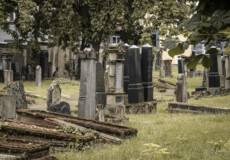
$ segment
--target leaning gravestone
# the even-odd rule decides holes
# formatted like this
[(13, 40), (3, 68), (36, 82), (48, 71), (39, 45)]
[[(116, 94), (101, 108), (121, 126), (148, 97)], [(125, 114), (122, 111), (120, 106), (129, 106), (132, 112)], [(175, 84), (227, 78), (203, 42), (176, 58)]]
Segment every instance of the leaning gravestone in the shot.
[(14, 82), (8, 85), (7, 87), (7, 91), (8, 95), (14, 95), (16, 99), (16, 108), (18, 109), (23, 108), (27, 108), (26, 96), (25, 95), (24, 86), (22, 82), (18, 81), (17, 81), (15, 82)]
[(11, 95), (5, 95), (1, 96), (0, 94), (0, 117), (3, 119), (15, 119), (16, 117), (16, 101), (15, 96)]
[(80, 93), (78, 103), (78, 116), (81, 117), (89, 119), (95, 120), (96, 116), (96, 54), (94, 50), (90, 48), (87, 48), (83, 50), (85, 51), (80, 53), (81, 62), (81, 66), (80, 87)]
[(130, 47), (128, 51), (129, 53), (129, 77), (128, 94), (128, 99), (129, 103), (137, 103), (144, 102), (144, 90), (142, 82), (141, 66), (140, 55), (139, 48), (136, 46), (134, 45)]
[(36, 68), (36, 85), (37, 87), (41, 87), (42, 85), (42, 68), (38, 65)]
[(54, 104), (60, 101), (61, 99), (61, 89), (58, 83), (59, 82), (55, 82), (55, 80), (50, 86), (47, 91), (47, 109), (49, 112), (49, 107)]
[(147, 44), (142, 47), (141, 62), (141, 66), (142, 78), (144, 90), (144, 100), (148, 102), (149, 101), (153, 101), (153, 91), (152, 74), (152, 66), (153, 60), (152, 51), (152, 47), (148, 44)]

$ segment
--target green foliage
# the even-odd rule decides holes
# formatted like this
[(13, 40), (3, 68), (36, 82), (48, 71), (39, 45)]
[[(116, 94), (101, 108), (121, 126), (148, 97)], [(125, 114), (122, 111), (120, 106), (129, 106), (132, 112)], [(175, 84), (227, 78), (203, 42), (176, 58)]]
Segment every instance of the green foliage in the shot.
[(145, 32), (141, 34), (141, 38), (140, 41), (141, 45), (147, 44), (151, 45), (152, 43), (151, 34), (149, 33), (145, 33)]

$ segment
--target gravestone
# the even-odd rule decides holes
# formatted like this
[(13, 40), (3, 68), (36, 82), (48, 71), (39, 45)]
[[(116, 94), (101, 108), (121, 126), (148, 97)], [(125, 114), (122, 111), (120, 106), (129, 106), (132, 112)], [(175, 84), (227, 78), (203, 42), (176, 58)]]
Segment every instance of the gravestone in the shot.
[(5, 86), (8, 86), (12, 81), (13, 83), (13, 71), (11, 70), (4, 70), (4, 82)]
[(8, 85), (7, 87), (7, 91), (8, 95), (14, 95), (16, 99), (16, 108), (18, 109), (23, 108), (27, 108), (27, 103), (25, 94), (24, 87), (23, 83), (19, 81), (15, 81), (17, 82), (14, 82)]
[(146, 102), (151, 101), (153, 101), (153, 91), (152, 74), (152, 66), (153, 60), (152, 51), (152, 47), (148, 44), (147, 44), (142, 47), (141, 62), (141, 67), (142, 79), (144, 90), (144, 99)]
[(16, 117), (16, 100), (15, 96), (11, 95), (5, 95), (1, 96), (0, 94), (0, 117), (3, 119), (15, 119)]
[(49, 76), (49, 70), (48, 55), (48, 51), (44, 50), (42, 52), (41, 50), (40, 57), (40, 65), (42, 69), (42, 78), (48, 78)]
[[(195, 77), (197, 71), (195, 67), (194, 69), (190, 69), (188, 73), (188, 77), (191, 78)], [(196, 56), (196, 52), (194, 51), (192, 51), (191, 57), (195, 57)]]
[(220, 87), (224, 88), (225, 82), (225, 78), (223, 73), (224, 71), (223, 72), (223, 67), (221, 55), (223, 55), (221, 53), (217, 53), (217, 59), (218, 71), (220, 79)]
[(185, 74), (184, 61), (184, 59), (182, 58), (178, 58), (178, 74)]
[(78, 103), (78, 116), (81, 117), (94, 120), (96, 117), (96, 54), (94, 50), (90, 48), (85, 48), (83, 52), (80, 53), (81, 63), (81, 67), (80, 86), (80, 91)]
[(161, 64), (162, 58), (162, 52), (159, 50), (156, 54), (156, 69), (159, 69)]
[(171, 68), (172, 60), (170, 59), (166, 59), (165, 61), (164, 59), (165, 71), (165, 77), (172, 77), (172, 66)]
[(127, 121), (127, 119), (125, 116), (125, 102), (124, 83), (123, 85), (124, 79), (124, 67), (125, 47), (123, 44), (110, 44), (109, 47), (109, 57), (108, 61), (109, 65), (108, 80), (109, 83), (108, 90), (106, 93), (106, 106), (104, 110), (105, 119), (107, 121), (118, 122)]
[(97, 62), (96, 65), (96, 104), (99, 105), (99, 104), (105, 106), (106, 104), (105, 86), (104, 79), (104, 70), (102, 64), (99, 62)]
[(176, 89), (176, 93), (175, 91), (176, 95), (176, 101), (179, 102), (187, 103), (188, 101), (187, 85), (186, 76), (183, 74), (179, 74), (177, 78)]
[(41, 87), (42, 85), (42, 68), (38, 65), (36, 68), (36, 85), (37, 87)]
[(33, 81), (34, 79), (35, 74), (34, 73), (32, 66), (29, 64), (27, 64), (26, 69), (26, 79), (30, 81)]
[(225, 55), (225, 69), (226, 73), (225, 80), (225, 89), (230, 89), (230, 56), (229, 55)]
[(128, 44), (125, 44), (125, 50), (126, 50), (125, 54), (124, 69), (124, 91), (127, 95), (128, 91), (129, 77), (129, 57), (128, 52), (129, 54), (128, 50), (129, 46)]
[(5, 86), (9, 85), (12, 81), (13, 83), (13, 72), (11, 68), (11, 66), (12, 56), (14, 55), (5, 53), (3, 55), (2, 53), (3, 68), (4, 80)]
[(129, 53), (129, 77), (128, 94), (128, 99), (129, 103), (139, 103), (144, 102), (144, 90), (142, 82), (141, 65), (140, 56), (140, 52), (138, 47), (134, 45), (130, 47), (128, 51)]
[(71, 80), (72, 78), (75, 74), (75, 59), (70, 59), (69, 62), (69, 73)]
[(21, 76), (19, 64), (18, 62), (14, 62), (15, 63), (12, 63), (13, 76), (13, 80), (16, 81), (21, 79)]
[(164, 68), (164, 62), (162, 56), (163, 52), (162, 54), (162, 51), (159, 51), (160, 56), (159, 57), (159, 76), (163, 78), (164, 76), (163, 72)]
[(208, 85), (208, 79), (209, 75), (208, 77), (209, 73), (209, 70), (206, 68), (204, 68), (203, 74), (203, 78), (202, 85), (203, 87), (207, 87)]
[(3, 68), (3, 64), (0, 58), (0, 82), (4, 82), (4, 75)]
[(68, 103), (64, 101), (61, 101), (57, 102), (48, 107), (48, 111), (59, 113), (66, 114), (70, 115), (71, 114), (70, 107), (69, 103)]
[(61, 101), (61, 89), (58, 82), (54, 81), (47, 90), (47, 109), (49, 112), (49, 107), (54, 104), (60, 101)]
[(218, 94), (220, 91), (220, 77), (218, 71), (218, 66), (217, 55), (215, 54), (210, 54), (210, 59), (212, 60), (213, 64), (210, 68), (209, 70), (208, 87), (208, 91), (212, 94)]

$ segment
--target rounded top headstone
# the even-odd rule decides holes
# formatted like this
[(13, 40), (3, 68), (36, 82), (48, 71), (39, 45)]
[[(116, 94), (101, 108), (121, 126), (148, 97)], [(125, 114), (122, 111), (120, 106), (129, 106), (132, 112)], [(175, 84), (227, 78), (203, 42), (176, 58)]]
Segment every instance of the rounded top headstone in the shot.
[(148, 44), (146, 44), (142, 47), (147, 48), (152, 48), (152, 46)]
[(140, 47), (137, 47), (139, 46), (133, 45), (129, 48), (132, 49), (136, 49)]
[(125, 43), (125, 46), (128, 47), (129, 47), (129, 44)]

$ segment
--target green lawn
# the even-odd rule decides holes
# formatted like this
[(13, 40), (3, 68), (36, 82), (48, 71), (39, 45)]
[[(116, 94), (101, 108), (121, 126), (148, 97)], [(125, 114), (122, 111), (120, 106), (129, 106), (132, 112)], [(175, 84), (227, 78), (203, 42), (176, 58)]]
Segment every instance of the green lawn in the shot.
[[(180, 160), (228, 160), (230, 156), (230, 115), (218, 114), (220, 115), (206, 114), (201, 115), (189, 114), (171, 114), (166, 112), (167, 102), (158, 103), (157, 113), (148, 114), (128, 115), (130, 121), (125, 125), (139, 129), (136, 137), (126, 140), (125, 139), (121, 145), (107, 145), (92, 147), (84, 151), (78, 151), (74, 150), (67, 152), (63, 152), (53, 153), (59, 160), (141, 160), (159, 159)], [(197, 99), (189, 99), (189, 103), (223, 107), (230, 107), (230, 96), (216, 96), (214, 97), (204, 98), (196, 100)], [(34, 82), (25, 82), (25, 89), (41, 95), (46, 95), (46, 91), (52, 81), (43, 81), (43, 88), (36, 88)], [(66, 85), (61, 85), (62, 93), (74, 97), (79, 95), (75, 92), (79, 90), (79, 85), (64, 84)], [(189, 92), (193, 91), (202, 84), (202, 77), (187, 78), (188, 88)], [(177, 68), (173, 66), (173, 78), (163, 78), (176, 84)], [(154, 98), (163, 99), (173, 99), (173, 95), (162, 95), (158, 93)], [(154, 71), (154, 76), (158, 77), (159, 73)], [(0, 88), (2, 88), (3, 84), (0, 84)]]

